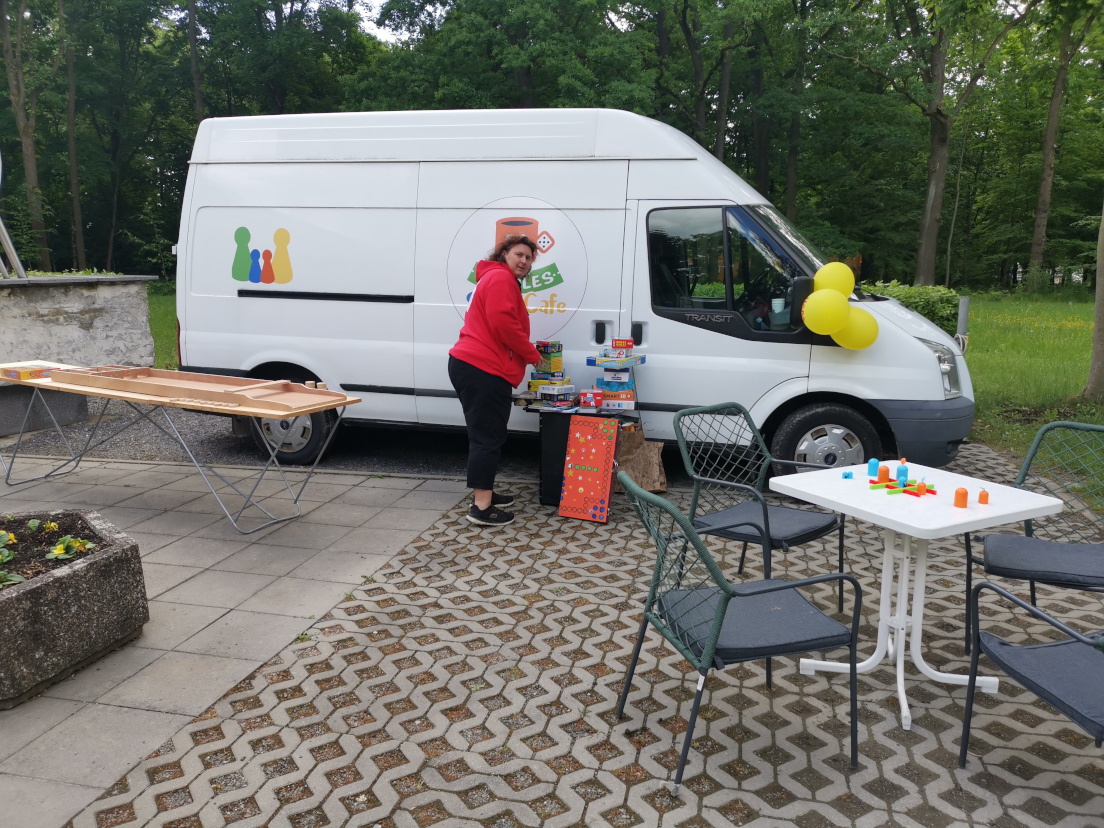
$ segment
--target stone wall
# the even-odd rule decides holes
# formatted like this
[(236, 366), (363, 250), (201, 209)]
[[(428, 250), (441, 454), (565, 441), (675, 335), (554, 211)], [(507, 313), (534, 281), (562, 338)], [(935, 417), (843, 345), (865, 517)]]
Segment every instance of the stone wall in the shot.
[(43, 360), (85, 367), (112, 364), (149, 367), (154, 363), (154, 343), (150, 332), (146, 284), (156, 276), (58, 276), (23, 279), (0, 279), (0, 362)]

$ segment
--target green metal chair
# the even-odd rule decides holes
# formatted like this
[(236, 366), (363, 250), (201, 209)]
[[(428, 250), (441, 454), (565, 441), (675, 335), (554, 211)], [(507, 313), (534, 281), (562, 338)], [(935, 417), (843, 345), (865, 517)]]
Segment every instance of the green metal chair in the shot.
[[(762, 494), (771, 468), (824, 468), (828, 466), (772, 458), (765, 442), (747, 410), (738, 404), (732, 402), (678, 411), (674, 418), (674, 428), (686, 470), (694, 482), (690, 511), (694, 527), (702, 535), (709, 534), (743, 543), (738, 571), (742, 573), (749, 543), (757, 543), (762, 531), (771, 539), (764, 547), (765, 565), (769, 568), (770, 549), (781, 549), (785, 555), (789, 548), (838, 532), (838, 571), (843, 574), (845, 562), (844, 541), (846, 516), (805, 509), (767, 505)], [(838, 611), (843, 613), (843, 585), (841, 581), (838, 591)]]
[[(1002, 671), (1083, 728), (1094, 739), (1098, 749), (1104, 742), (1104, 642), (1104, 633), (1083, 635), (1007, 591), (987, 582), (981, 582), (970, 593), (969, 612), (973, 620), (973, 648), (960, 745), (959, 767), (965, 768), (979, 658), (982, 652)], [(979, 631), (979, 601), (982, 590), (990, 590), (1063, 633), (1064, 639), (1035, 644), (1015, 645), (997, 636)]]
[[(845, 574), (828, 574), (798, 581), (770, 580), (769, 560), (765, 580), (734, 584), (727, 581), (687, 517), (667, 500), (643, 490), (623, 471), (617, 477), (656, 546), (657, 556), (639, 632), (620, 697), (616, 716), (622, 718), (648, 624), (652, 626), (694, 666), (698, 673), (697, 688), (674, 782), (676, 796), (681, 783), (708, 673), (735, 663), (787, 655), (849, 647), (850, 673), (851, 765), (857, 767), (857, 723), (856, 652), (863, 591), (855, 578)], [(831, 581), (847, 581), (854, 590), (854, 607), (850, 628), (823, 613), (801, 594), (800, 589)], [(759, 540), (767, 545), (765, 533)]]
[[(1031, 605), (1036, 604), (1036, 583), (1083, 591), (1104, 592), (1104, 426), (1083, 423), (1059, 421), (1047, 424), (1037, 433), (1015, 481), (1016, 487), (1059, 498), (1066, 504), (1062, 512), (1046, 518), (1024, 521), (1024, 535), (991, 534), (984, 538), (984, 558), (973, 556), (970, 535), (966, 534), (967, 565), (967, 599), (972, 591), (973, 564), (983, 565), (987, 575), (1029, 581)], [(966, 613), (966, 651), (972, 646), (972, 617)]]

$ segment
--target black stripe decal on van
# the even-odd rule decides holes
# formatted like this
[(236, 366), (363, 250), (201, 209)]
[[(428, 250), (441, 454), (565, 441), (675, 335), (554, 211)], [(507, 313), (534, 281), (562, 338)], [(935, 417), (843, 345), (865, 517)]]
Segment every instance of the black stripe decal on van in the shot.
[(458, 398), (457, 393), (453, 390), (423, 389), (417, 389), (410, 387), (401, 387), (355, 384), (341, 384), (340, 388), (344, 391), (352, 392), (386, 394), (404, 395), (445, 398)]
[(261, 290), (241, 289), (237, 291), (238, 298), (263, 298), (361, 302), (411, 304), (416, 300), (413, 295), (394, 295), (318, 292), (308, 291)]

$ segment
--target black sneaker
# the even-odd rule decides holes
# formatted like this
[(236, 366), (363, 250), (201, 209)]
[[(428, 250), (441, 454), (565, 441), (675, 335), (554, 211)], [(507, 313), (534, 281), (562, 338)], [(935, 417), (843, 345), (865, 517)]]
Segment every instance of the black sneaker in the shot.
[(501, 494), (496, 492), (492, 492), (491, 505), (503, 507), (513, 505), (515, 501), (514, 495), (506, 494)]
[(481, 510), (473, 503), (469, 510), (467, 517), (470, 522), (481, 525), (492, 526), (503, 526), (512, 523), (514, 519), (513, 513), (505, 511), (492, 504), (485, 510)]

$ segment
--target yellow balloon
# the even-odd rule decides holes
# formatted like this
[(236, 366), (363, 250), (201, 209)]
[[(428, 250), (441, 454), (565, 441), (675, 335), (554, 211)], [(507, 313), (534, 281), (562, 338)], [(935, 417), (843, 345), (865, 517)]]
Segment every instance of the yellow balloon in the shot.
[(869, 311), (859, 307), (853, 307), (846, 325), (841, 329), (832, 335), (833, 340), (842, 347), (851, 350), (860, 350), (868, 347), (876, 341), (879, 332), (877, 320)]
[(848, 300), (841, 294), (833, 290), (815, 290), (806, 300), (802, 308), (802, 318), (807, 328), (815, 333), (822, 334), (832, 334), (846, 326), (851, 310)]
[(814, 277), (814, 291), (828, 289), (836, 291), (848, 298), (853, 291), (855, 286), (854, 274), (849, 266), (842, 262), (830, 262), (818, 270)]

